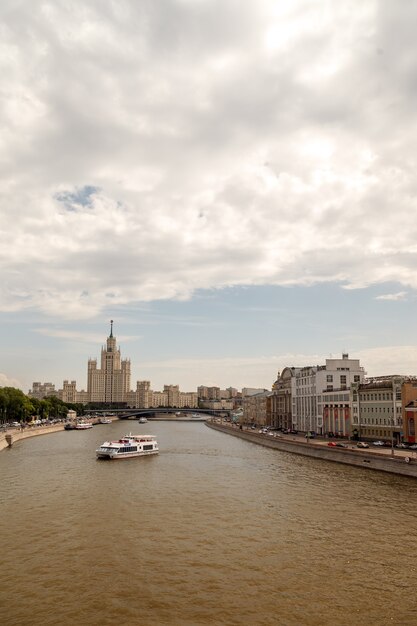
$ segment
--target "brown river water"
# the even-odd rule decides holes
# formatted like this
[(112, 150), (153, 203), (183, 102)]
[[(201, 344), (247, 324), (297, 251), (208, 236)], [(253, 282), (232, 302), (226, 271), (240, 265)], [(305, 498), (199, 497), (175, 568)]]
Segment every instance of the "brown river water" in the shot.
[[(417, 625), (417, 484), (416, 480), (311, 459), (265, 448), (208, 428), (204, 423), (158, 422), (144, 424), (117, 422), (84, 431), (61, 432), (22, 441), (0, 453), (1, 550), (0, 555), (0, 623), (7, 626), (92, 625), (176, 625), (180, 626), (229, 625), (337, 626), (342, 625)], [(96, 461), (95, 448), (106, 439), (119, 437), (129, 431), (157, 434), (160, 450), (159, 456), (115, 461)]]

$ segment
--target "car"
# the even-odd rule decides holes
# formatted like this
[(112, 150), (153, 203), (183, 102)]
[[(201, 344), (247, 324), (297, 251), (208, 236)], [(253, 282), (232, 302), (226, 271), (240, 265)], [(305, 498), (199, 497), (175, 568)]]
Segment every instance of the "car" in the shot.
[(416, 450), (417, 450), (417, 443), (416, 443), (409, 445), (409, 449)]
[(356, 447), (359, 448), (369, 448), (369, 444), (365, 443), (367, 442), (360, 442), (362, 441), (358, 442)]
[(395, 445), (397, 446), (394, 447), (401, 449), (407, 449), (409, 447), (407, 443), (401, 442)]
[(336, 445), (336, 447), (348, 448), (348, 445), (344, 443), (340, 442), (337, 442)]
[(375, 446), (381, 447), (384, 446), (384, 441), (378, 440), (376, 441), (374, 441), (373, 444)]
[(331, 441), (330, 443), (329, 441), (327, 445), (330, 447), (335, 447), (337, 446), (336, 442)]

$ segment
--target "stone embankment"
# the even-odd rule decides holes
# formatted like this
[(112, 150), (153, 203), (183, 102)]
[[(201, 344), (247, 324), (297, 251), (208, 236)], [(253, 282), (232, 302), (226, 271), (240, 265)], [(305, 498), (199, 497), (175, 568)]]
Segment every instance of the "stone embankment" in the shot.
[[(16, 428), (11, 428), (0, 433), (0, 451), (11, 446), (16, 442), (20, 440), (35, 436), (48, 434), (64, 430), (66, 424), (62, 423), (55, 424), (40, 426), (30, 426), (28, 425), (22, 429)], [(99, 418), (93, 418), (93, 419), (86, 420), (95, 425), (99, 423)], [(117, 421), (119, 417), (115, 416), (110, 416), (111, 421)]]
[(60, 431), (64, 429), (64, 424), (60, 423), (46, 426), (33, 426), (22, 429), (16, 428), (10, 429), (0, 434), (0, 451), (12, 445), (17, 441), (31, 437)]
[(340, 463), (353, 466), (417, 478), (417, 461), (411, 454), (407, 455), (407, 451), (391, 456), (391, 450), (375, 451), (370, 449), (342, 448), (329, 447), (325, 441), (306, 442), (297, 437), (293, 438), (287, 438), (283, 436), (277, 437), (261, 434), (256, 431), (243, 429), (231, 424), (222, 424), (206, 421), (207, 426), (214, 429), (246, 440), (251, 442), (282, 451), (315, 458), (327, 461)]

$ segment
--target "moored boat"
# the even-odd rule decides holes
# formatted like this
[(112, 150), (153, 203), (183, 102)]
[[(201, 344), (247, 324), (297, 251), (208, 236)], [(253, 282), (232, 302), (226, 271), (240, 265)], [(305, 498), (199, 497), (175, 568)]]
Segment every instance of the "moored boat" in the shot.
[(139, 418), (138, 422), (142, 424), (145, 423), (147, 423), (147, 418), (142, 416), (142, 417)]
[(92, 428), (94, 426), (89, 422), (79, 422), (75, 424), (75, 429), (80, 430), (84, 430)]
[(157, 441), (155, 436), (151, 435), (132, 435), (131, 433), (122, 437), (118, 440), (112, 441), (105, 441), (96, 451), (97, 458), (106, 459), (118, 459), (142, 456), (146, 456), (154, 454), (158, 454), (159, 450)]
[(99, 419), (99, 424), (111, 424), (112, 422), (113, 421), (109, 418), (103, 417)]

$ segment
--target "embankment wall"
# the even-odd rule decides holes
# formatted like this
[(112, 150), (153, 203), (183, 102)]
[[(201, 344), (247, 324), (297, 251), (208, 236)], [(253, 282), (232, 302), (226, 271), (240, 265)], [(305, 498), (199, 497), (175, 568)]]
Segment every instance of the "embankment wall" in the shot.
[(10, 429), (4, 433), (0, 434), (0, 451), (8, 447), (18, 441), (27, 438), (51, 433), (63, 430), (65, 425), (61, 424), (55, 424), (50, 426), (38, 427), (27, 427), (23, 430), (14, 429)]
[[(328, 461), (395, 474), (417, 478), (417, 462), (409, 457), (392, 457), (370, 452), (372, 451), (326, 447), (328, 446), (286, 439), (280, 439), (244, 430), (231, 426), (225, 426), (216, 423), (206, 422), (207, 426), (230, 435), (238, 437), (254, 443), (278, 450)], [(409, 462), (406, 462), (405, 458), (409, 458)]]

